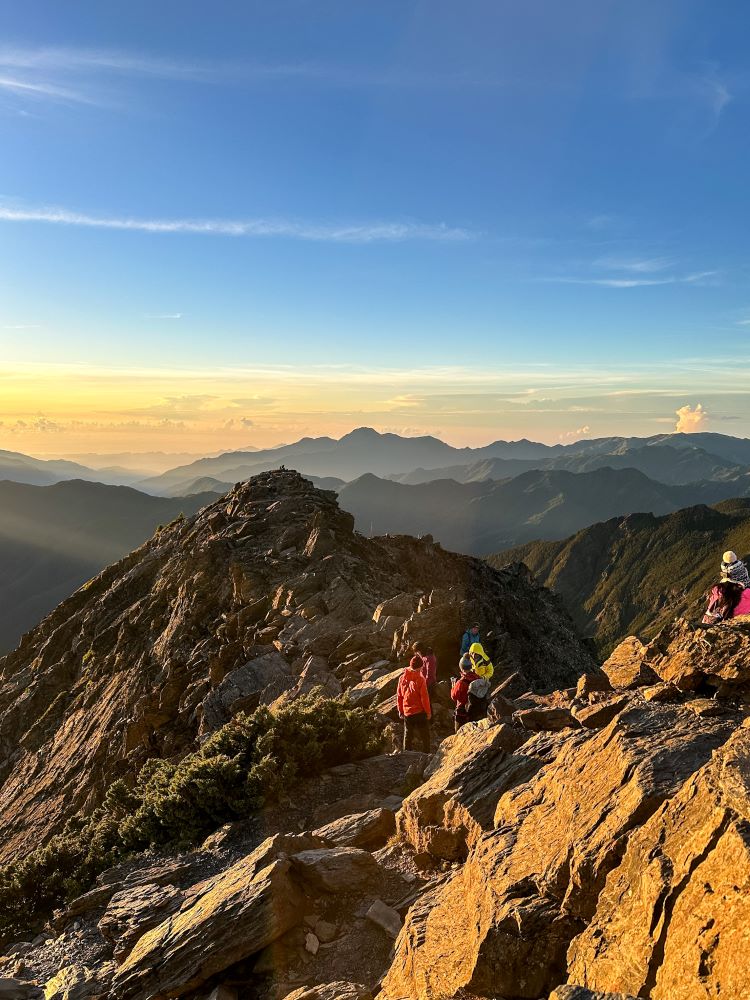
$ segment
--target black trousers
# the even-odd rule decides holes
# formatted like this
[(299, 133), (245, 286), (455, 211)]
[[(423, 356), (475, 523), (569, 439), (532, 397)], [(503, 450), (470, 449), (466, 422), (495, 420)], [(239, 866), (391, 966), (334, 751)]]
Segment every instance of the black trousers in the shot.
[(420, 748), (424, 753), (430, 753), (430, 725), (428, 717), (424, 712), (414, 715), (404, 717), (403, 744), (403, 749), (406, 751), (415, 749), (415, 741), (419, 741), (421, 745)]

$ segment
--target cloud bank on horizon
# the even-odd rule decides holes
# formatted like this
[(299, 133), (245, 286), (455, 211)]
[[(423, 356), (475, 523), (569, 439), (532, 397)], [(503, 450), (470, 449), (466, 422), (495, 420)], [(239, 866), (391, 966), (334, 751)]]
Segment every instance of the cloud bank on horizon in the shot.
[[(617, 376), (593, 369), (558, 370), (539, 366), (512, 373), (486, 370), (479, 378), (471, 369), (367, 369), (321, 366), (304, 370), (289, 366), (203, 370), (95, 368), (91, 366), (20, 365), (6, 372), (0, 406), (0, 446), (12, 450), (63, 453), (158, 450), (209, 453), (248, 446), (264, 447), (310, 435), (340, 436), (363, 424), (408, 436), (431, 434), (456, 445), (479, 445), (495, 440), (527, 437), (548, 443), (627, 434), (640, 436), (711, 429), (737, 435), (750, 415), (750, 397), (741, 391), (725, 391), (727, 368), (716, 366), (710, 380), (701, 379), (702, 401), (690, 402), (691, 390), (664, 390), (659, 375), (635, 369)], [(671, 373), (674, 380), (690, 385), (691, 369), (689, 365)]]

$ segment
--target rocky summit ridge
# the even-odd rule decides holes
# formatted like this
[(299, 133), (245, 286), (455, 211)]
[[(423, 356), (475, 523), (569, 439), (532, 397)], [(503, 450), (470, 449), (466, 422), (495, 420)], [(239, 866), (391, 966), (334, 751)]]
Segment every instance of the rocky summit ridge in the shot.
[(290, 699), (319, 685), (332, 697), (349, 688), (358, 705), (395, 692), (395, 680), (375, 686), (396, 667), (396, 656), (418, 638), (429, 638), (444, 664), (454, 670), (457, 637), (475, 616), (495, 631), (499, 663), (523, 674), (527, 686), (540, 691), (572, 682), (593, 663), (556, 599), (531, 583), (521, 566), (498, 573), (477, 560), (446, 552), (428, 538), (364, 538), (354, 532), (353, 517), (338, 508), (334, 494), (319, 490), (295, 472), (285, 470), (258, 475), (191, 517), (176, 519), (139, 548), (92, 579), (22, 639), (18, 649), (0, 661), (0, 861), (15, 857), (31, 843), (43, 842), (66, 818), (95, 806), (114, 777), (133, 775), (148, 758), (180, 756), (240, 710)]
[(490, 718), (449, 735), (444, 680), (435, 689), (436, 737), (444, 736), (432, 755), (384, 752), (328, 768), (261, 812), (222, 826), (190, 849), (154, 848), (99, 873), (92, 885), (23, 940), (5, 941), (0, 966), (0, 997), (57, 1000), (167, 1000), (522, 1000), (689, 1000), (750, 997), (747, 945), (750, 887), (750, 625), (742, 620), (704, 630), (678, 619), (647, 645), (631, 636), (598, 669), (557, 602), (518, 565), (502, 571), (443, 550), (428, 538), (362, 538), (330, 495), (290, 471), (261, 474), (191, 518), (175, 522), (70, 598), (1, 662), (2, 830), (5, 859), (18, 858), (55, 831), (67, 816), (91, 814), (116, 776), (130, 780), (146, 760), (180, 759), (261, 703), (280, 713), (313, 686), (373, 708), (387, 729), (392, 723), (396, 662), (414, 638), (430, 640), (450, 671), (461, 627), (476, 616), (491, 630), (497, 669)]

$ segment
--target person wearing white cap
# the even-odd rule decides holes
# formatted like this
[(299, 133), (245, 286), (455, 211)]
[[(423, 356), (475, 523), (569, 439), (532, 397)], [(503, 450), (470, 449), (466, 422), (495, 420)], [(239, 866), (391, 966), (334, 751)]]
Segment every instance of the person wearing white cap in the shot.
[(717, 624), (732, 618), (750, 615), (750, 583), (746, 566), (732, 550), (723, 553), (720, 582), (711, 589), (708, 606), (702, 620), (703, 625)]
[(723, 553), (721, 568), (721, 574), (722, 580), (726, 580), (738, 584), (744, 588), (750, 587), (750, 575), (744, 562), (740, 560), (734, 551), (730, 550)]

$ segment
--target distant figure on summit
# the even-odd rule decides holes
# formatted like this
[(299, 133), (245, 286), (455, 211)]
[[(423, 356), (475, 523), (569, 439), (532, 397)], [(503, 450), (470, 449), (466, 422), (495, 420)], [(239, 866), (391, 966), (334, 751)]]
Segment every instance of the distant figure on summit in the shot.
[(461, 649), (461, 655), (467, 654), (470, 648), (473, 643), (481, 643), (480, 630), (480, 625), (475, 623), (467, 629), (462, 638)]
[(750, 614), (750, 577), (743, 561), (732, 551), (726, 551), (722, 557), (720, 582), (711, 589), (708, 605), (701, 624), (710, 625), (736, 617)]

